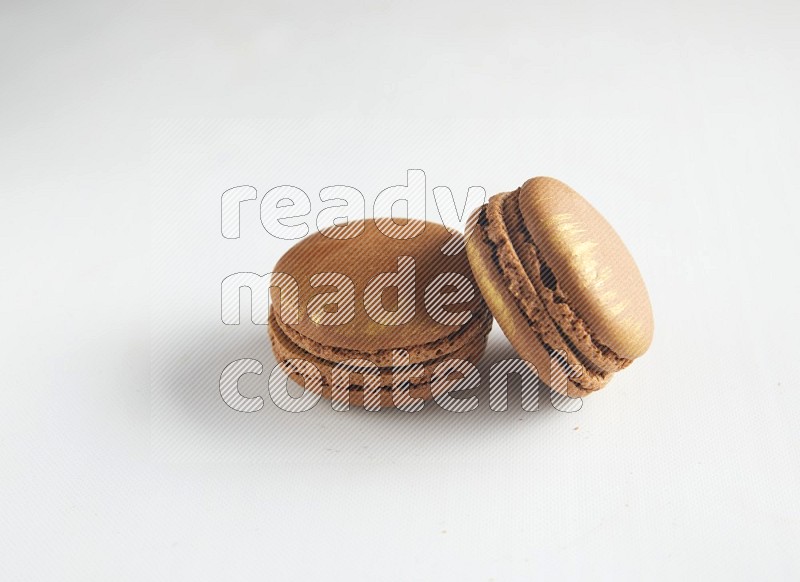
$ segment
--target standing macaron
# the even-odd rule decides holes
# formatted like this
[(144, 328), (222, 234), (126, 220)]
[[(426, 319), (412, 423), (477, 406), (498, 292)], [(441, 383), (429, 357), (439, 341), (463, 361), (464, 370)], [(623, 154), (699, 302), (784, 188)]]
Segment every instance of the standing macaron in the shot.
[(476, 286), (462, 243), (454, 244), (460, 236), (433, 222), (409, 221), (400, 229), (386, 219), (360, 221), (313, 234), (295, 245), (278, 262), (273, 272), (269, 332), (276, 358), (297, 381), (305, 371), (305, 389), (316, 390), (334, 401), (346, 398), (352, 406), (365, 405), (365, 398), (379, 398), (380, 407), (397, 406), (395, 389), (418, 401), (431, 398), (431, 385), (439, 365), (450, 358), (476, 363), (483, 353), (492, 318)]
[(467, 254), (485, 300), (510, 342), (522, 358), (535, 365), (540, 377), (551, 386), (551, 365), (560, 366), (570, 380), (557, 388), (571, 397), (584, 396), (605, 386), (614, 373), (624, 368), (648, 349), (653, 336), (653, 319), (649, 297), (640, 273), (631, 255), (613, 228), (584, 198), (565, 184), (552, 178), (539, 177), (530, 180), (513, 192), (497, 194), (473, 214), (474, 229), (467, 240)]

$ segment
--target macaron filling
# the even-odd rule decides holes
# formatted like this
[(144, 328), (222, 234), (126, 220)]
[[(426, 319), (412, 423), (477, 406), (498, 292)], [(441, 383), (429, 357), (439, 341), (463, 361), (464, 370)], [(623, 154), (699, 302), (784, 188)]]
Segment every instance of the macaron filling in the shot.
[(485, 307), (472, 314), (471, 319), (452, 333), (440, 339), (423, 344), (398, 346), (394, 348), (369, 351), (350, 349), (322, 343), (302, 334), (291, 326), (284, 323), (281, 318), (275, 315), (274, 320), (281, 330), (292, 342), (306, 351), (326, 360), (336, 362), (352, 359), (366, 359), (380, 367), (387, 367), (392, 365), (392, 354), (395, 349), (402, 349), (409, 353), (410, 364), (423, 363), (436, 357), (457, 351), (486, 335), (490, 331), (492, 320), (491, 313)]

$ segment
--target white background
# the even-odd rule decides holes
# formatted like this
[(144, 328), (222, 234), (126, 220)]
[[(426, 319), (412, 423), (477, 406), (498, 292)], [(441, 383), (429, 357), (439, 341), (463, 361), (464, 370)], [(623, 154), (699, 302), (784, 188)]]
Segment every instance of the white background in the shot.
[[(569, 578), (796, 578), (800, 573), (799, 429), (797, 227), (800, 6), (792, 2), (701, 2), (662, 4), (496, 3), (196, 5), (4, 3), (0, 17), (0, 158), (2, 165), (3, 418), (0, 425), (3, 579), (394, 579), (513, 580), (545, 575)], [(650, 351), (576, 412), (492, 413), (484, 396), (477, 411), (459, 416), (427, 408), (420, 415), (336, 413), (322, 405), (298, 416), (278, 411), (267, 398), (264, 410), (247, 416), (227, 409), (216, 391), (220, 358), (269, 357), (263, 326), (225, 327), (218, 321), (219, 281), (236, 270), (268, 271), (288, 245), (259, 231), (254, 205), (243, 219), (241, 240), (219, 237), (219, 196), (228, 187), (251, 183), (260, 193), (285, 182), (304, 188), (313, 199), (322, 186), (344, 183), (369, 195), (403, 181), (408, 168), (425, 169), (429, 188), (446, 184), (459, 198), (474, 184), (493, 194), (540, 174), (557, 176), (583, 193), (617, 227), (640, 265), (653, 301), (657, 331)], [(488, 358), (511, 353), (496, 328)], [(244, 388), (267, 396), (257, 377)]]

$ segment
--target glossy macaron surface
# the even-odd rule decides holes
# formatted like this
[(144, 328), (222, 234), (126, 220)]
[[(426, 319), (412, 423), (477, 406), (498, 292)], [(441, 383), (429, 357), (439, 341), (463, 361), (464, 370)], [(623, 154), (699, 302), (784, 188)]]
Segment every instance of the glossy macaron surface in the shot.
[(519, 206), (522, 217), (543, 261), (547, 264), (571, 308), (585, 323), (595, 341), (607, 347), (621, 358), (633, 359), (642, 355), (651, 344), (653, 333), (653, 315), (647, 290), (635, 261), (617, 233), (604, 217), (583, 197), (565, 184), (552, 178), (534, 178), (523, 185), (519, 193)]

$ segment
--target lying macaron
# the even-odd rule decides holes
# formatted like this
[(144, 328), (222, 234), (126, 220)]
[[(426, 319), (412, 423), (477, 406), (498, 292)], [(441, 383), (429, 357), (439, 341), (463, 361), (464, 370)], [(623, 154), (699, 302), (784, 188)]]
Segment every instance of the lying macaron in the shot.
[[(529, 180), (519, 189), (491, 197), (488, 203), (475, 211), (471, 219), (472, 229), (467, 241), (467, 254), (483, 296), (509, 341), (523, 359), (532, 363), (543, 381), (571, 397), (584, 396), (605, 386), (615, 372), (623, 369), (648, 349), (653, 336), (653, 316), (647, 290), (633, 258), (613, 228), (586, 200), (568, 186), (552, 178), (540, 177)], [(551, 377), (551, 369), (570, 377), (562, 383)]]
[[(320, 371), (321, 385), (305, 381), (306, 389), (318, 390), (328, 399), (347, 398), (352, 406), (364, 406), (365, 393), (380, 394), (380, 407), (396, 406), (397, 389), (414, 399), (431, 399), (431, 386), (437, 366), (447, 359), (461, 359), (475, 364), (483, 354), (493, 319), (480, 295), (464, 250), (452, 254), (454, 235), (438, 223), (408, 221), (417, 236), (397, 239), (388, 219), (359, 221), (313, 234), (296, 244), (279, 260), (273, 271), (269, 331), (275, 357), (299, 384), (303, 367)], [(344, 231), (361, 234), (350, 238), (340, 236)], [(397, 384), (399, 378), (408, 382)]]

